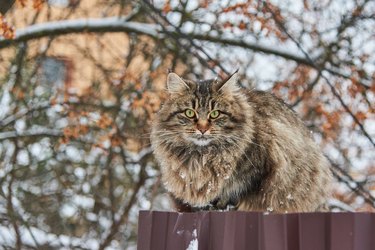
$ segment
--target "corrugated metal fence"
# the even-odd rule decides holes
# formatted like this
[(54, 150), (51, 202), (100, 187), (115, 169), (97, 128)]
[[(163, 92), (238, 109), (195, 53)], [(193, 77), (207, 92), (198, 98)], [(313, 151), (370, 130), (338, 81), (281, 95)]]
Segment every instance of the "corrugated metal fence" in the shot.
[(150, 211), (141, 211), (139, 215), (138, 250), (197, 250), (286, 250), (375, 250), (375, 213), (305, 213), (283, 214), (268, 214), (256, 212), (208, 212), (186, 213)]

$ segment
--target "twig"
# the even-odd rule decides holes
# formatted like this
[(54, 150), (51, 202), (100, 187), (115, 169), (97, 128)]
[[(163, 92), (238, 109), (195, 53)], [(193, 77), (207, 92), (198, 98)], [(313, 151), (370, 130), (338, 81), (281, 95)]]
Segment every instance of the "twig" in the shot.
[(55, 129), (45, 128), (42, 128), (38, 129), (32, 129), (20, 132), (14, 131), (9, 131), (0, 133), (0, 141), (8, 139), (12, 139), (26, 137), (38, 137), (42, 136), (59, 137), (63, 136), (63, 132), (61, 130)]
[(128, 219), (129, 213), (135, 202), (139, 191), (143, 185), (146, 179), (146, 174), (143, 165), (139, 174), (139, 180), (136, 184), (133, 190), (133, 192), (130, 198), (126, 207), (125, 207), (118, 220), (113, 222), (110, 229), (109, 233), (107, 235), (101, 243), (98, 249), (100, 250), (104, 250), (110, 243), (113, 239), (113, 238), (118, 232), (120, 226), (124, 224), (125, 224)]
[[(168, 25), (174, 29), (174, 32), (171, 32), (169, 30), (165, 29), (163, 25), (157, 20), (154, 20), (157, 22), (162, 26), (163, 30), (171, 36), (175, 37), (176, 41), (177, 41), (181, 38), (185, 39), (189, 42), (191, 46), (197, 49), (203, 53), (207, 58), (209, 60), (214, 62), (218, 62), (215, 60), (200, 46), (198, 46), (190, 36), (185, 34), (181, 32), (180, 28), (174, 25), (163, 15), (162, 15), (161, 11), (155, 8), (150, 2), (146, 0), (142, 0), (143, 3), (148, 6), (149, 10), (150, 9), (166, 22)], [(224, 73), (228, 75), (230, 74), (220, 63), (216, 63), (216, 64)], [(203, 59), (202, 61), (201, 59), (198, 53), (197, 55), (196, 53), (196, 57), (199, 57), (200, 61), (204, 63), (202, 64), (208, 65), (208, 63)], [(207, 67), (210, 69), (215, 73), (218, 73), (211, 67)], [(177, 37), (173, 36), (175, 31), (179, 36)], [(189, 53), (192, 50), (188, 50)]]
[[(17, 221), (17, 214), (14, 208), (12, 198), (13, 192), (12, 187), (14, 179), (14, 171), (10, 171), (10, 179), (8, 185), (7, 207), (7, 211), (14, 229), (16, 238), (16, 244), (15, 249), (20, 250), (22, 249), (22, 241), (19, 227)], [(14, 150), (12, 158), (12, 165), (16, 164), (17, 159), (18, 149), (17, 141), (15, 139), (14, 141), (15, 148)]]
[(4, 14), (3, 15), (12, 7), (15, 2), (15, 0), (2, 0), (2, 3), (0, 5), (0, 13)]
[[(331, 90), (334, 95), (339, 101), (340, 103), (353, 119), (356, 124), (357, 124), (364, 135), (370, 142), (373, 146), (375, 149), (375, 143), (372, 139), (371, 137), (365, 129), (363, 125), (357, 118), (353, 113), (349, 107), (345, 103), (330, 81), (326, 76), (322, 75), (322, 76), (325, 80), (325, 81), (329, 86)], [(273, 16), (275, 21), (282, 30), (296, 45), (305, 56), (306, 60), (308, 60), (311, 65), (314, 65), (314, 68), (318, 69), (320, 75), (322, 73), (325, 69), (317, 65), (312, 59), (299, 42), (295, 39), (293, 37), (288, 31), (283, 23), (281, 23), (279, 19), (275, 17), (275, 13), (273, 12), (271, 8), (269, 8), (267, 3), (263, 0), (264, 5), (265, 5), (268, 10), (272, 15)]]
[(306, 94), (306, 93), (310, 92), (319, 81), (320, 77), (321, 79), (321, 74), (319, 70), (318, 73), (314, 80), (310, 83), (308, 85), (306, 89), (305, 88), (301, 96), (292, 104), (289, 106), (293, 107), (297, 106), (304, 98)]
[(375, 197), (372, 196), (371, 193), (364, 188), (363, 185), (354, 180), (354, 179), (330, 159), (328, 158), (333, 168), (330, 169), (334, 170), (332, 172), (337, 179), (341, 182), (345, 183), (353, 192), (359, 195), (364, 198), (365, 201), (373, 207), (375, 207)]

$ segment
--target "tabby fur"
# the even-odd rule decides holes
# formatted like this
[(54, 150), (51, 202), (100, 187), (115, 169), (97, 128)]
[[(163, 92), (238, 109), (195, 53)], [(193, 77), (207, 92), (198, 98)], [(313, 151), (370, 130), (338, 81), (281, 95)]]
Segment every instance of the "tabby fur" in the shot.
[[(237, 72), (223, 82), (213, 80), (196, 82), (182, 79), (175, 73), (169, 73), (167, 81), (169, 97), (158, 113), (152, 127), (151, 140), (155, 156), (161, 168), (162, 178), (165, 187), (175, 200), (179, 211), (194, 211), (204, 209), (226, 209), (231, 205), (235, 209), (247, 211), (292, 212), (325, 211), (327, 198), (330, 193), (331, 174), (328, 162), (313, 139), (312, 135), (292, 109), (270, 93), (242, 88), (237, 85)], [(192, 109), (196, 115), (192, 118), (186, 117), (186, 109)], [(214, 110), (218, 110), (221, 114), (214, 120), (209, 114)]]

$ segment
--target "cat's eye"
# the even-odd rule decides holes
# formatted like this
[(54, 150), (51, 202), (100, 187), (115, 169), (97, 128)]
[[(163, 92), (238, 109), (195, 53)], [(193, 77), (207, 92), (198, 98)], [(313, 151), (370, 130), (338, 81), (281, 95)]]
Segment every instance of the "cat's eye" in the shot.
[(195, 117), (195, 111), (191, 109), (186, 109), (185, 111), (185, 115), (189, 118), (191, 118)]
[(220, 112), (219, 110), (215, 110), (211, 112), (209, 116), (211, 117), (209, 118), (216, 119), (218, 116), (219, 118)]

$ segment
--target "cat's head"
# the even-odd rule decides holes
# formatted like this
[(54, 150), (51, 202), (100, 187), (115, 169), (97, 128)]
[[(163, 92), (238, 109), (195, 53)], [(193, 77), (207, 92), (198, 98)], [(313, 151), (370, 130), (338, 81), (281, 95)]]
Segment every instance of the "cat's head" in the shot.
[(157, 119), (153, 129), (153, 137), (166, 144), (173, 145), (196, 147), (208, 147), (214, 145), (219, 146), (228, 143), (235, 143), (243, 138), (245, 131), (246, 124), (249, 119), (249, 106), (245, 92), (238, 86), (237, 79), (237, 73), (235, 73), (226, 80), (221, 82), (214, 80), (202, 81), (196, 82), (182, 79), (176, 73), (169, 73), (167, 80), (167, 88), (170, 95), (168, 100), (157, 115)]

